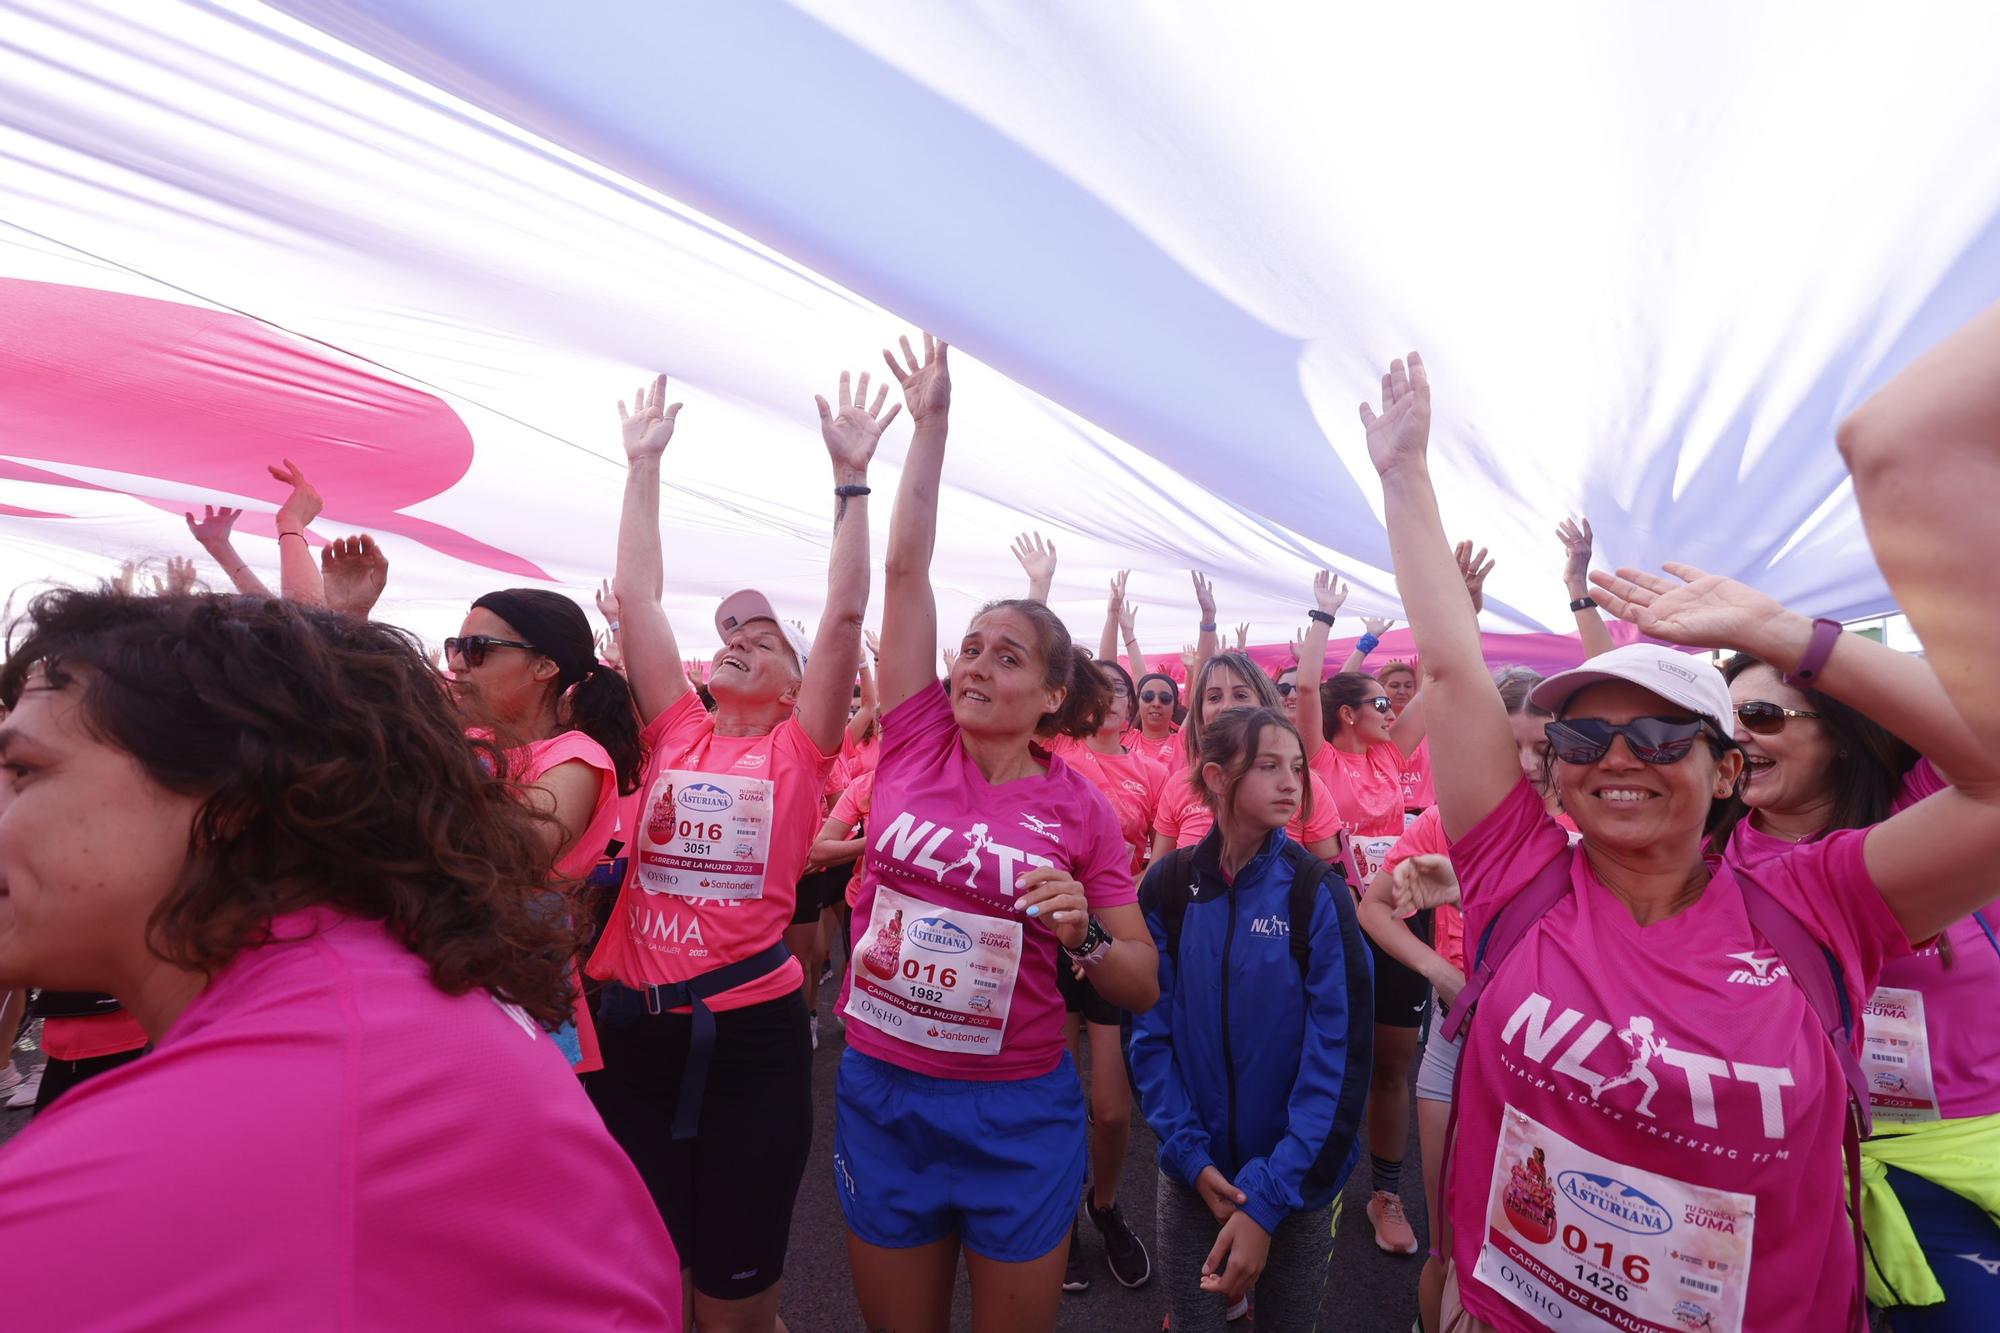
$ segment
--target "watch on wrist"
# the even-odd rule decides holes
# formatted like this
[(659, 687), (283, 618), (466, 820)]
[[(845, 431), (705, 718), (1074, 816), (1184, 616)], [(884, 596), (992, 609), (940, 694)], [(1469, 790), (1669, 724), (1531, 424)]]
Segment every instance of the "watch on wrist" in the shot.
[(1315, 607), (1308, 611), (1308, 616), (1310, 620), (1331, 626), (1335, 623), (1335, 616)]
[(1096, 966), (1109, 954), (1113, 941), (1096, 918), (1092, 916), (1082, 941), (1076, 948), (1064, 946), (1065, 953), (1078, 964), (1087, 968)]
[(1799, 665), (1792, 671), (1781, 676), (1784, 683), (1793, 687), (1813, 684), (1824, 668), (1844, 629), (1840, 622), (1825, 617), (1814, 621), (1811, 639)]
[(1599, 604), (1595, 602), (1593, 597), (1587, 595), (1572, 600), (1569, 605), (1569, 611), (1574, 612), (1582, 612), (1586, 610), (1599, 609)]

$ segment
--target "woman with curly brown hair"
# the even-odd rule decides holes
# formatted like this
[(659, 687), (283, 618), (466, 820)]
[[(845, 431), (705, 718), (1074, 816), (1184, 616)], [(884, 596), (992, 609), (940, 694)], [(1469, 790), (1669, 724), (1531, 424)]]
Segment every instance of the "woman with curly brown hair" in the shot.
[(566, 922), (537, 903), (552, 868), (539, 817), (467, 745), (437, 676), (413, 640), (387, 627), (275, 600), (61, 591), (36, 599), (0, 676), (0, 700), (13, 710), (0, 734), (0, 983), (110, 992), (145, 1026), (155, 1049), (79, 1088), (0, 1151), (0, 1249), (35, 1279), (10, 1294), (23, 1327), (271, 1328), (330, 1321), (358, 1327), (679, 1328), (678, 1262), (646, 1193), (542, 1029), (568, 1015), (575, 940)]

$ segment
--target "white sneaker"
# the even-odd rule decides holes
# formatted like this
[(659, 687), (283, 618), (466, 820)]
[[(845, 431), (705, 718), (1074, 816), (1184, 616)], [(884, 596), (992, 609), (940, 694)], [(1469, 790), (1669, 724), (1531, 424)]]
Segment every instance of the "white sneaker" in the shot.
[(26, 1078), (10, 1060), (0, 1067), (0, 1098), (8, 1097)]
[(41, 1086), (44, 1066), (37, 1065), (22, 1078), (3, 1104), (5, 1109), (19, 1109), (32, 1107), (35, 1102)]
[(816, 1010), (809, 1015), (809, 1027), (812, 1050), (817, 1051), (819, 1044), (819, 1017)]

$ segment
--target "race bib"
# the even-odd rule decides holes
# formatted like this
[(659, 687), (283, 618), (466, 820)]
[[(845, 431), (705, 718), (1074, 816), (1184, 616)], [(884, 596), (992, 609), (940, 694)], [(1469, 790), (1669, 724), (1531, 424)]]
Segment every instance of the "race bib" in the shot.
[(1385, 837), (1355, 837), (1353, 841), (1358, 869), (1362, 876), (1362, 887), (1365, 893), (1366, 886), (1381, 869), (1385, 860), (1396, 844), (1397, 839)]
[(930, 1049), (988, 1055), (1001, 1051), (1012, 991), (1020, 968), (1023, 927), (1016, 921), (924, 902), (878, 886), (864, 946), (852, 966), (852, 984), (844, 1014), (891, 1037)]
[(1931, 1122), (1941, 1119), (1929, 1055), (1922, 993), (1918, 990), (1886, 987), (1877, 988), (1864, 1007), (1864, 1035), (1862, 1063), (1869, 1091), (1871, 1113), (1875, 1119), (1893, 1123)]
[(641, 888), (648, 893), (683, 897), (739, 900), (761, 898), (770, 843), (775, 785), (768, 779), (670, 769), (657, 777), (643, 809), (638, 847), (638, 875)]
[(1579, 1147), (1510, 1106), (1504, 1109), (1476, 1277), (1546, 1326), (1624, 1333), (1736, 1333), (1741, 1327), (1750, 1270), (1754, 1197), (1700, 1186), (1620, 1164)]

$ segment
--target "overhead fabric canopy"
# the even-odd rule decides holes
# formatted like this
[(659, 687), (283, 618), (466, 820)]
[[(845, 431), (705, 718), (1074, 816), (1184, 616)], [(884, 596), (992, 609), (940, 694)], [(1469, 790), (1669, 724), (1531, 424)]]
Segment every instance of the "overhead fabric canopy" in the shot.
[[(1350, 611), (1395, 615), (1395, 587), (1355, 410), (1389, 356), (1422, 347), (1439, 393), (1433, 458), (1449, 529), (1494, 548), (1485, 629), (1523, 633), (1568, 629), (1555, 522), (1588, 512), (1602, 566), (1682, 559), (1747, 580), (1804, 611), (1852, 618), (1888, 608), (1832, 438), (1842, 413), (2000, 291), (2000, 10), (1978, 5), (1835, 11), (1801, 3), (1360, 10), (1329, 6), (1063, 5), (485, 0), (0, 1), (0, 583), (103, 578), (123, 558), (196, 553), (179, 515), (205, 501), (247, 506), (240, 549), (273, 577), (271, 461), (297, 459), (328, 498), (318, 536), (374, 531), (394, 562), (382, 615), (438, 638), (488, 588), (546, 579), (582, 597), (610, 568), (622, 469), (614, 401), (663, 368), (687, 403), (667, 465), (668, 606), (696, 651), (717, 596), (750, 585), (805, 618), (819, 605), (831, 506), (812, 398), (913, 326), (949, 337), (961, 359), (936, 574), (946, 634), (979, 600), (1020, 586), (1006, 542), (1036, 527), (1062, 551), (1054, 603), (1080, 631), (1098, 624), (1109, 573), (1131, 566), (1142, 641), (1158, 652), (1193, 636), (1187, 567), (1213, 574), (1224, 620), (1281, 643), (1301, 627), (1314, 567), (1333, 564), (1356, 586)], [(873, 479), (885, 499), (908, 432), (894, 426)]]

